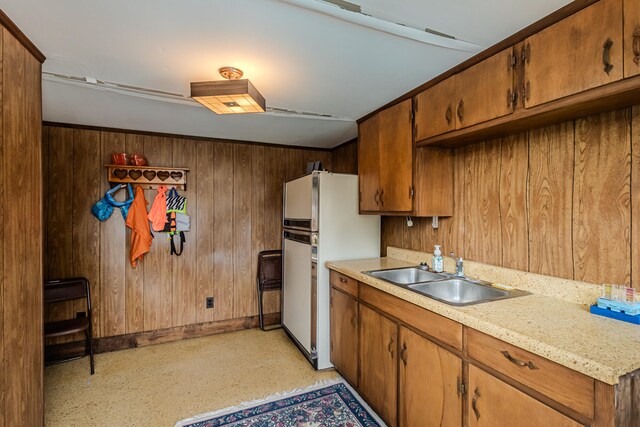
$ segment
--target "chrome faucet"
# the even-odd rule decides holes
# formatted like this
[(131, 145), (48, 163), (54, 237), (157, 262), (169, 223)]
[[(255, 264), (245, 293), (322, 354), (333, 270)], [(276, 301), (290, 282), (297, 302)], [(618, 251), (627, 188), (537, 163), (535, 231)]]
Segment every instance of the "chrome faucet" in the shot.
[(429, 271), (429, 266), (427, 262), (425, 261), (426, 262), (421, 262), (419, 266), (420, 269), (425, 271)]
[(456, 257), (455, 253), (454, 252), (450, 252), (450, 256), (455, 260), (456, 264), (456, 276), (460, 277), (464, 277), (464, 271), (463, 258), (461, 257)]

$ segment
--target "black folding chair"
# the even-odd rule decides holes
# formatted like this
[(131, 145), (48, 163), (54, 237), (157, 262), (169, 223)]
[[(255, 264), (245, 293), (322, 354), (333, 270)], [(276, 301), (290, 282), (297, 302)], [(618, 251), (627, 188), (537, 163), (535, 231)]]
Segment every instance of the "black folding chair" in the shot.
[(263, 302), (263, 292), (281, 290), (282, 288), (282, 250), (269, 250), (258, 253), (257, 285), (259, 310), (259, 319), (260, 327), (263, 331), (276, 329), (282, 326), (279, 324), (265, 329), (264, 325)]
[[(90, 356), (90, 374), (94, 375), (94, 356), (92, 344), (92, 314), (89, 281), (85, 278), (74, 278), (68, 279), (48, 281), (44, 283), (44, 303), (51, 303), (79, 299), (81, 298), (86, 300), (86, 317), (77, 317), (70, 319), (61, 320), (44, 323), (44, 338), (50, 338), (84, 332), (86, 337), (85, 354)], [(52, 363), (56, 363), (76, 359), (83, 356), (72, 357), (53, 361)]]

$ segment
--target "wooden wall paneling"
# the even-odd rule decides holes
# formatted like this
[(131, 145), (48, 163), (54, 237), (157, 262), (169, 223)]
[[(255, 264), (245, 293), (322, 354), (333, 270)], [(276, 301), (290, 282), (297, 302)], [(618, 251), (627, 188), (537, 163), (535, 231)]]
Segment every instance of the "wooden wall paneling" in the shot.
[(257, 256), (259, 252), (266, 249), (265, 242), (265, 154), (266, 150), (264, 146), (252, 145), (251, 168), (252, 173), (251, 180), (252, 197), (251, 200), (251, 216), (252, 220), (251, 233), (251, 252), (250, 256), (251, 260), (251, 276), (247, 286), (246, 295), (248, 297), (249, 293), (253, 296), (252, 309), (251, 314), (245, 315), (253, 315), (257, 314), (257, 299), (256, 280), (258, 264)]
[(573, 219), (574, 263), (575, 279), (596, 283), (630, 283), (631, 239), (630, 233), (631, 217), (630, 207), (631, 159), (629, 108), (588, 117), (576, 121), (575, 137), (575, 177), (573, 201), (574, 211)]
[(453, 216), (449, 218), (443, 218), (440, 227), (444, 230), (443, 235), (443, 243), (447, 254), (453, 251), (458, 257), (466, 257), (464, 248), (465, 226), (465, 189), (466, 169), (465, 165), (466, 157), (464, 148), (458, 148), (453, 150), (454, 170), (454, 186), (453, 184), (454, 211)]
[(0, 160), (3, 183), (10, 186), (10, 191), (3, 190), (3, 204), (12, 208), (3, 214), (3, 235), (2, 244), (3, 260), (2, 299), (11, 303), (2, 305), (3, 326), (2, 351), (3, 389), (8, 391), (3, 397), (2, 422), (8, 425), (43, 425), (43, 394), (42, 305), (42, 239), (41, 137), (40, 96), (40, 65), (7, 30), (3, 28), (2, 41), (2, 125), (2, 156)]
[[(220, 266), (213, 260), (218, 258), (218, 252), (214, 250), (216, 243), (220, 241), (218, 229), (214, 229), (215, 216), (223, 203), (217, 189), (218, 182), (217, 178), (222, 166), (218, 160), (213, 148), (219, 145), (200, 140), (196, 145), (196, 167), (192, 174), (197, 182), (197, 186), (193, 188), (197, 202), (197, 210), (194, 222), (197, 230), (195, 237), (195, 248), (198, 260), (196, 267), (196, 280), (195, 311), (197, 323), (209, 322), (214, 319), (214, 311), (217, 312), (224, 307), (224, 301), (214, 291), (214, 283), (217, 290), (219, 284), (217, 279)], [(206, 308), (206, 297), (214, 297), (214, 309), (210, 309)], [(225, 226), (232, 227), (231, 223)]]
[[(86, 277), (91, 285), (94, 335), (99, 338), (101, 332), (99, 323), (101, 310), (100, 297), (100, 223), (91, 213), (91, 206), (103, 196), (101, 181), (103, 174), (100, 140), (100, 132), (75, 129), (73, 133), (73, 154), (72, 163), (74, 168), (72, 193), (66, 195), (67, 199), (73, 199), (72, 214), (73, 226), (71, 230), (73, 250), (73, 277)], [(81, 300), (75, 300), (73, 317), (79, 312), (86, 312), (86, 303)], [(123, 223), (119, 210), (115, 210), (110, 221), (117, 221)], [(74, 340), (81, 339), (82, 334), (77, 334)], [(65, 163), (69, 168), (69, 158)]]
[(527, 188), (528, 182), (528, 134), (525, 133), (503, 138), (501, 144), (500, 189), (500, 199), (499, 203), (502, 235), (502, 266), (525, 271), (529, 269), (528, 238), (529, 231), (528, 226)]
[(413, 218), (414, 225), (411, 227), (407, 226), (407, 221), (406, 217), (401, 217), (404, 224), (402, 228), (403, 233), (403, 237), (402, 239), (406, 248), (418, 251), (425, 250), (424, 238), (426, 234), (430, 232), (426, 226), (427, 218)]
[[(72, 239), (73, 217), (72, 213), (73, 203), (73, 180), (74, 170), (72, 166), (73, 158), (73, 129), (56, 128), (49, 128), (48, 144), (49, 148), (49, 157), (45, 160), (48, 165), (49, 174), (47, 180), (55, 184), (48, 187), (46, 209), (45, 227), (47, 246), (45, 279), (50, 280), (73, 277), (73, 243)], [(44, 314), (46, 322), (73, 317), (73, 302), (65, 302), (48, 304)], [(47, 343), (59, 343), (71, 341), (72, 335), (48, 340)]]
[[(4, 278), (4, 244), (0, 243), (0, 273), (0, 369), (0, 427), (6, 427), (5, 406), (5, 396), (6, 392), (5, 379), (4, 330), (4, 306), (5, 308), (4, 289), (5, 285)], [(5, 175), (5, 160), (7, 157), (5, 151), (4, 134), (0, 130), (0, 202), (4, 203), (8, 194), (5, 188), (6, 184), (4, 180)], [(4, 80), (3, 47), (3, 37), (4, 31), (0, 29), (0, 106), (3, 106), (4, 96)], [(4, 210), (0, 210), (0, 232), (4, 233)], [(4, 110), (0, 108), (0, 129), (4, 129), (3, 125), (4, 121)], [(43, 144), (43, 150), (46, 148)]]
[[(126, 309), (126, 333), (142, 332), (144, 329), (144, 314), (145, 308), (144, 297), (144, 264), (147, 260), (148, 254), (134, 269), (129, 262), (130, 240), (131, 229), (126, 228), (125, 242), (126, 242), (126, 264), (125, 269), (126, 291), (125, 299)], [(127, 153), (139, 153), (145, 155), (144, 138), (142, 135), (134, 134), (126, 134), (125, 139), (125, 148)], [(154, 200), (145, 195), (149, 209)], [(151, 245), (158, 245), (155, 238)], [(153, 161), (152, 158), (147, 160)]]
[(354, 140), (335, 149), (331, 153), (332, 165), (331, 172), (338, 173), (357, 174), (358, 170), (358, 157), (357, 148), (358, 146), (357, 141)]
[[(171, 326), (180, 326), (196, 323), (197, 295), (197, 215), (198, 211), (197, 186), (197, 176), (195, 172), (198, 166), (197, 151), (197, 141), (188, 139), (177, 139), (173, 140), (173, 167), (185, 167), (189, 169), (187, 191), (180, 193), (187, 197), (187, 213), (190, 217), (190, 230), (185, 235), (186, 242), (181, 256), (172, 256), (172, 295), (173, 299), (171, 304), (173, 321)], [(204, 305), (201, 300), (199, 304)]]
[(500, 140), (493, 140), (466, 147), (465, 152), (466, 161), (465, 196), (465, 254), (468, 259), (489, 264), (500, 265), (502, 261), (501, 225), (499, 203), (500, 165)]
[(623, 7), (624, 14), (623, 21), (624, 66), (624, 76), (625, 78), (640, 74), (640, 61), (636, 61), (636, 53), (633, 45), (635, 34), (640, 27), (640, 3), (636, 0), (623, 0)]
[(226, 320), (234, 317), (234, 285), (235, 281), (234, 270), (235, 255), (234, 238), (235, 228), (238, 226), (234, 217), (234, 193), (239, 190), (235, 190), (234, 148), (235, 144), (229, 143), (216, 143), (214, 149), (215, 156), (214, 171), (214, 184), (213, 191), (215, 198), (215, 203), (213, 209), (213, 222), (210, 226), (213, 231), (213, 244), (212, 248), (214, 264), (213, 271), (213, 294), (215, 298), (215, 309), (213, 315), (213, 320)]
[(631, 133), (632, 141), (631, 150), (632, 154), (631, 175), (632, 183), (631, 192), (632, 196), (631, 203), (631, 211), (632, 215), (631, 222), (631, 229), (632, 233), (631, 240), (632, 255), (631, 260), (631, 283), (633, 287), (640, 290), (640, 106), (633, 106), (631, 116)]
[[(252, 227), (254, 218), (252, 216), (252, 196), (253, 192), (252, 185), (252, 146), (235, 144), (233, 149), (234, 173), (233, 217), (234, 229), (234, 273), (233, 314), (234, 318), (251, 315), (255, 310), (255, 294), (253, 286), (252, 267)], [(302, 157), (295, 156), (296, 160)]]
[(572, 220), (574, 153), (574, 122), (567, 122), (556, 125), (529, 131), (529, 187), (528, 192), (529, 214), (529, 271), (540, 274), (573, 279)]
[[(166, 233), (154, 232), (154, 237), (150, 252), (146, 255), (141, 263), (144, 271), (144, 330), (153, 330), (165, 328), (172, 326), (172, 275), (173, 265)], [(173, 156), (173, 138), (144, 136), (144, 143), (145, 156), (151, 165), (166, 166), (172, 166)], [(145, 196), (151, 205), (156, 194), (157, 190), (145, 190)]]
[(396, 216), (383, 216), (381, 219), (381, 256), (386, 256), (388, 246), (392, 246), (402, 248), (406, 248), (403, 236), (404, 234), (403, 227), (406, 227), (406, 222), (404, 217)]
[[(94, 317), (100, 319), (100, 328), (94, 328), (94, 336), (106, 336), (121, 335), (126, 333), (126, 270), (131, 268), (128, 261), (129, 242), (126, 238), (126, 224), (119, 211), (114, 213), (110, 219), (100, 223), (100, 250), (100, 309), (99, 316), (94, 313)], [(101, 132), (100, 137), (101, 152), (98, 165), (95, 166), (100, 169), (100, 198), (109, 188), (107, 169), (102, 166), (111, 163), (111, 154), (115, 152), (125, 152), (125, 133)], [(117, 194), (119, 200), (125, 200), (124, 190)], [(91, 290), (95, 294), (95, 287)]]

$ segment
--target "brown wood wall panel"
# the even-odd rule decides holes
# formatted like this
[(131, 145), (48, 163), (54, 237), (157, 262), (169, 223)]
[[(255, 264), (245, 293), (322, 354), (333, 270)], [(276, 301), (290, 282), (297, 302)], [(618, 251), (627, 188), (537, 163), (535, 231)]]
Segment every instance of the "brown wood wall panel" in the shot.
[[(217, 281), (220, 267), (214, 268), (214, 257), (218, 254), (214, 252), (215, 243), (219, 241), (218, 230), (214, 226), (215, 216), (222, 203), (220, 195), (214, 192), (214, 174), (220, 173), (221, 166), (214, 153), (214, 144), (197, 144), (197, 167), (194, 172), (190, 171), (189, 176), (196, 175), (197, 185), (195, 189), (198, 206), (196, 216), (196, 249), (198, 260), (196, 270), (196, 303), (195, 310), (197, 323), (213, 321), (214, 315), (212, 310), (206, 310), (206, 297), (214, 296), (216, 310), (217, 312), (224, 303), (220, 296), (214, 293), (214, 285)], [(193, 190), (187, 190), (192, 194)]]
[[(251, 209), (253, 192), (252, 169), (253, 151), (251, 146), (242, 145), (234, 145), (234, 198), (233, 202), (234, 210), (234, 285), (233, 318), (242, 317), (242, 313), (253, 311), (255, 304), (255, 294), (253, 290), (252, 261), (252, 232), (253, 218)], [(294, 157), (299, 160), (300, 156)]]
[[(197, 174), (190, 174), (188, 178), (187, 203), (187, 212), (190, 217), (190, 230), (185, 235), (186, 242), (181, 256), (172, 256), (172, 296), (173, 326), (187, 325), (196, 323), (197, 291), (197, 236), (198, 198), (188, 196), (197, 190)], [(197, 170), (197, 141), (182, 139), (173, 139), (173, 160), (172, 165), (176, 167), (185, 167), (192, 171)], [(201, 300), (199, 305), (204, 305)]]
[[(215, 299), (215, 306), (212, 315), (213, 320), (226, 320), (234, 317), (234, 256), (235, 252), (234, 241), (234, 230), (236, 226), (234, 215), (234, 177), (235, 173), (234, 166), (234, 145), (229, 143), (215, 144), (214, 151), (215, 160), (214, 167), (214, 192), (215, 198), (213, 222), (213, 263), (214, 280), (212, 284), (212, 294)], [(238, 189), (237, 191), (250, 191), (250, 189)], [(205, 301), (199, 301), (201, 305)]]
[(465, 229), (475, 231), (465, 233), (465, 253), (468, 258), (490, 264), (500, 265), (502, 261), (501, 223), (499, 202), (500, 172), (500, 140), (494, 140), (466, 147), (465, 204), (464, 216), (465, 220)]
[[(125, 254), (127, 261), (125, 265), (126, 295), (126, 328), (128, 333), (142, 332), (144, 329), (144, 313), (145, 309), (144, 290), (144, 267), (139, 263), (135, 269), (131, 267), (129, 261), (129, 252), (131, 232), (127, 227), (125, 231), (126, 235), (125, 239), (126, 245)], [(145, 155), (144, 148), (144, 136), (136, 134), (125, 134), (125, 147), (127, 153), (139, 153)], [(145, 197), (150, 207), (154, 200)]]
[(573, 122), (569, 122), (530, 131), (529, 160), (529, 226), (530, 230), (529, 239), (530, 271), (541, 274), (573, 279), (572, 232), (573, 175), (574, 155), (574, 131)]
[(500, 199), (499, 203), (500, 211), (502, 239), (502, 265), (506, 267), (521, 270), (527, 270), (529, 266), (528, 239), (527, 185), (528, 163), (528, 134), (525, 133), (510, 137), (503, 138), (501, 145), (500, 188)]
[(605, 113), (576, 121), (575, 138), (575, 165), (573, 233), (574, 239), (574, 266), (576, 279), (597, 283), (630, 283), (631, 228), (630, 215), (631, 154), (629, 126), (629, 109), (609, 113)]
[[(101, 329), (94, 328), (94, 335), (105, 336), (121, 335), (126, 333), (126, 276), (128, 253), (129, 246), (123, 218), (116, 213), (116, 218), (100, 223), (100, 292), (99, 299), (101, 304), (100, 315), (93, 314), (99, 318)], [(115, 152), (125, 152), (125, 135), (120, 133), (104, 132), (101, 135), (101, 152), (99, 163), (92, 165), (101, 169), (100, 180), (100, 197), (110, 188), (107, 178), (107, 170), (102, 165), (111, 163), (111, 154)], [(117, 200), (125, 200), (122, 189), (117, 196)], [(92, 293), (97, 294), (96, 289), (92, 287)], [(101, 238), (106, 235), (109, 238)]]
[[(91, 213), (91, 207), (101, 196), (101, 184), (102, 170), (95, 168), (101, 162), (100, 139), (99, 133), (95, 132), (75, 129), (73, 133), (73, 161), (74, 169), (72, 187), (72, 191), (65, 195), (68, 203), (72, 201), (72, 229), (65, 231), (72, 235), (73, 277), (86, 277), (91, 285), (92, 299), (93, 322), (96, 336), (100, 336), (101, 327), (99, 323), (101, 310), (100, 291), (100, 224)], [(86, 311), (86, 304), (81, 300), (75, 300), (72, 317), (77, 313)], [(112, 216), (122, 220), (119, 210), (115, 210)], [(68, 158), (65, 166), (69, 167)]]
[[(153, 232), (155, 237), (150, 251), (145, 257), (140, 267), (144, 270), (144, 299), (145, 303), (144, 318), (144, 331), (166, 328), (172, 326), (172, 284), (173, 266), (169, 249), (169, 243), (164, 233)], [(173, 140), (169, 138), (144, 136), (144, 151), (154, 164), (163, 165), (171, 165), (173, 156)], [(151, 205), (156, 194), (157, 190), (145, 190), (145, 196)]]
[(1, 302), (0, 341), (0, 378), (0, 425), (23, 426), (43, 425), (43, 419), (42, 282), (43, 273), (42, 266), (42, 149), (40, 64), (9, 31), (3, 28), (1, 39), (2, 74), (1, 109), (2, 155), (0, 159), (0, 200), (4, 206), (8, 206), (2, 216), (1, 266), (0, 293)]
[(337, 173), (357, 174), (358, 170), (358, 147), (357, 140), (343, 145), (332, 151), (332, 158), (331, 171)]
[(632, 143), (631, 147), (632, 157), (632, 165), (631, 174), (632, 182), (631, 193), (632, 197), (631, 201), (632, 209), (631, 225), (632, 237), (631, 235), (632, 249), (631, 281), (635, 288), (640, 288), (640, 194), (640, 106), (634, 106), (632, 109), (631, 122), (631, 129)]
[(452, 218), (441, 218), (439, 231), (431, 230), (431, 220), (414, 220), (414, 229), (408, 231), (403, 218), (384, 217), (382, 223), (382, 254), (386, 253), (386, 245), (432, 251), (434, 243), (442, 244), (446, 254), (452, 249), (458, 254), (471, 260), (549, 275), (597, 283), (630, 283), (640, 290), (640, 227), (635, 227), (640, 221), (640, 136), (640, 107), (636, 106), (530, 131), (525, 133), (456, 149), (454, 153), (454, 186), (455, 210)]
[[(0, 251), (2, 255), (0, 259), (0, 297), (0, 409), (2, 413), (0, 413), (0, 427), (6, 426), (6, 417), (4, 416), (6, 395), (5, 376), (4, 368), (5, 364), (4, 337), (4, 305), (5, 307), (4, 290), (5, 285), (4, 278), (4, 245), (0, 243)], [(0, 202), (5, 202), (8, 193), (5, 189), (6, 185), (4, 181), (6, 167), (3, 160), (7, 158), (5, 154), (4, 132), (0, 130), (0, 180)], [(4, 31), (0, 29), (0, 106), (3, 106), (4, 97), (3, 42), (3, 37)], [(4, 107), (0, 111), (0, 129), (3, 129), (4, 119)], [(4, 210), (0, 210), (0, 228), (4, 223)], [(47, 148), (43, 143), (43, 151)], [(2, 227), (0, 231), (5, 232)]]

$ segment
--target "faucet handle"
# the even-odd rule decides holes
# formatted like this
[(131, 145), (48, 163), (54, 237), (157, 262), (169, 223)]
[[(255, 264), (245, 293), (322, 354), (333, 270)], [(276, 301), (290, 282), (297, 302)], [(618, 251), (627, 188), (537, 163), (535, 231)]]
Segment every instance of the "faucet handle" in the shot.
[(422, 261), (419, 265), (422, 270), (429, 271), (429, 266), (427, 262), (425, 260), (423, 263)]

